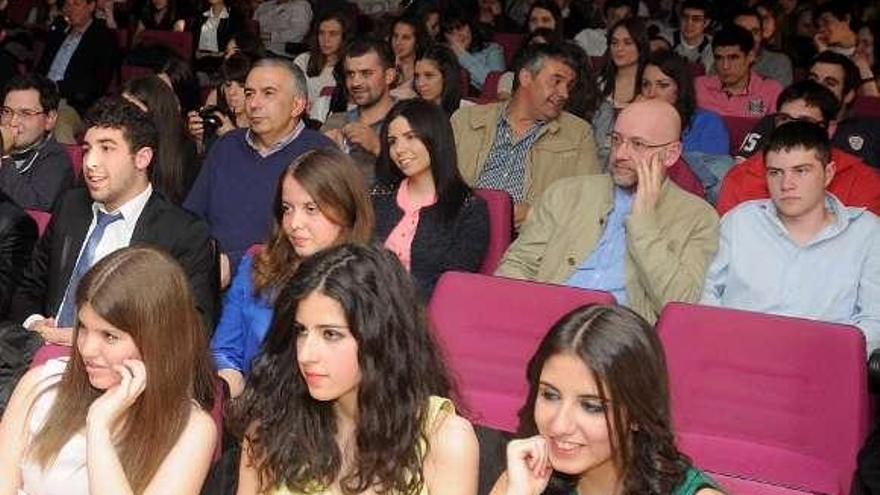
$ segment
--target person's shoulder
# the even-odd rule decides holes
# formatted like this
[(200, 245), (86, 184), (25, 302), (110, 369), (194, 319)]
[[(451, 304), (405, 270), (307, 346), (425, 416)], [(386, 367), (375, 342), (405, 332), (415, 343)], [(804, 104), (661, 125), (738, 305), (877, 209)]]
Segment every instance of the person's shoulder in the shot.
[(768, 210), (772, 207), (772, 199), (765, 198), (753, 199), (744, 201), (731, 208), (722, 218), (722, 222), (726, 224), (731, 225), (744, 222), (749, 223), (754, 219)]
[(459, 125), (465, 124), (474, 127), (479, 127), (491, 121), (497, 120), (497, 116), (502, 103), (498, 102), (461, 106), (452, 114), (451, 120), (454, 129)]
[(552, 182), (542, 195), (542, 199), (549, 201), (575, 201), (594, 202), (600, 193), (610, 194), (611, 188), (613, 183), (611, 177), (606, 174), (597, 174), (593, 175), (581, 175), (562, 178)]
[(237, 128), (225, 133), (216, 140), (208, 153), (207, 160), (215, 160), (222, 157), (226, 159), (233, 158), (228, 154), (239, 147), (247, 145), (246, 136), (249, 128)]
[(304, 128), (296, 138), (291, 142), (289, 146), (304, 146), (310, 148), (318, 148), (335, 147), (333, 141), (321, 132), (313, 129)]
[(180, 206), (176, 205), (159, 192), (154, 190), (149, 198), (142, 214), (142, 216), (149, 211), (155, 211), (163, 223), (173, 225), (181, 229), (176, 231), (169, 230), (166, 232), (169, 236), (176, 234), (189, 234), (192, 229), (201, 229), (208, 233), (209, 228), (206, 222), (198, 215)]
[(697, 90), (703, 89), (710, 90), (716, 90), (720, 89), (720, 80), (717, 75), (711, 74), (706, 74), (696, 77), (694, 80), (694, 85)]
[(694, 110), (692, 125), (705, 125), (709, 124), (716, 125), (723, 125), (723, 119), (719, 113), (702, 107), (699, 107)]
[(432, 397), (429, 406), (428, 416), (431, 423), (427, 432), (432, 451), (441, 456), (456, 457), (468, 450), (477, 449), (477, 436), (471, 423), (465, 418), (457, 414), (452, 406), (451, 401), (440, 397)]

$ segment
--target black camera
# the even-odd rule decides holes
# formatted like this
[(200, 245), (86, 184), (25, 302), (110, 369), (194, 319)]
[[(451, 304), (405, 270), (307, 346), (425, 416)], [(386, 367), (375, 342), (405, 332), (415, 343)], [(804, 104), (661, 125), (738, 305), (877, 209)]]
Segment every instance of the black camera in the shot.
[(206, 135), (213, 135), (223, 124), (219, 116), (215, 114), (219, 111), (217, 106), (212, 105), (203, 108), (199, 113), (199, 115), (202, 120), (204, 131)]

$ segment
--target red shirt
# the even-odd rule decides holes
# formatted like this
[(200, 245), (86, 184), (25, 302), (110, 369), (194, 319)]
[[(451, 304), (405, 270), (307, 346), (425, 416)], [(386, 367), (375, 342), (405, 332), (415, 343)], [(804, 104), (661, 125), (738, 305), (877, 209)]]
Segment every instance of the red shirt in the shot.
[[(872, 212), (880, 216), (880, 174), (856, 156), (836, 148), (832, 148), (832, 159), (835, 163), (835, 175), (826, 190), (835, 195), (845, 206), (866, 207)], [(748, 200), (770, 198), (766, 180), (766, 171), (763, 160), (763, 153), (756, 154), (731, 168), (723, 180), (720, 194), (716, 206), (717, 211), (722, 215), (739, 204)]]

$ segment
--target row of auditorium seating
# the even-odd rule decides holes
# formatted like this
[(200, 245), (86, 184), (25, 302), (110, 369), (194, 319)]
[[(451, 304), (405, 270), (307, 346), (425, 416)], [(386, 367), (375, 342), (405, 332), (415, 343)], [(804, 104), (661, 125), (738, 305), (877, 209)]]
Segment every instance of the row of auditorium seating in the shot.
[[(670, 379), (672, 413), (680, 448), (730, 492), (740, 495), (849, 495), (857, 453), (867, 435), (869, 412), (864, 354), (865, 344), (861, 333), (854, 327), (808, 320), (672, 302), (664, 310), (656, 327), (665, 349)], [(546, 331), (557, 319), (575, 307), (589, 303), (614, 303), (614, 297), (607, 293), (451, 271), (443, 275), (430, 302), (429, 317), (461, 395), (464, 413), (476, 424), (508, 432), (516, 431), (517, 413), (527, 394), (526, 364)], [(39, 350), (34, 365), (69, 353), (69, 348), (49, 345)], [(212, 413), (218, 423), (223, 422), (219, 402)]]
[[(672, 302), (664, 310), (656, 327), (666, 350), (670, 378), (672, 411), (680, 447), (700, 466), (717, 478), (732, 493), (748, 495), (822, 494), (849, 495), (857, 454), (868, 433), (869, 408), (864, 338), (856, 327), (808, 320)], [(613, 297), (608, 293), (471, 274), (448, 272), (439, 281), (428, 310), (472, 422), (512, 433), (517, 426), (517, 412), (526, 398), (526, 364), (543, 335), (559, 317), (583, 303), (613, 303)]]

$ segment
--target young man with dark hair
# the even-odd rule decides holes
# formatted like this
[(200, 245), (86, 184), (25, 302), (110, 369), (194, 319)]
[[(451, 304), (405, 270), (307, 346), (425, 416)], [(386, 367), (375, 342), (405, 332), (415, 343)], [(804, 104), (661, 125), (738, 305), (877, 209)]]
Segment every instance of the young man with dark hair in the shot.
[(751, 33), (738, 25), (729, 25), (715, 34), (712, 44), (715, 61), (715, 74), (701, 76), (695, 80), (698, 106), (718, 113), (725, 116), (744, 117), (760, 117), (774, 112), (776, 100), (783, 87), (776, 81), (762, 77), (751, 69), (755, 58), (754, 50), (754, 40)]
[(379, 134), (386, 115), (395, 102), (390, 93), (397, 74), (394, 57), (388, 44), (378, 39), (363, 38), (352, 41), (348, 46), (343, 57), (343, 67), (347, 94), (356, 107), (344, 112), (336, 112), (329, 115), (321, 130), (341, 148), (350, 155), (361, 169), (368, 184), (372, 183), (375, 176), (375, 162), (380, 150)]
[(672, 43), (674, 52), (682, 56), (692, 63), (699, 63), (703, 65), (706, 74), (711, 73), (714, 65), (714, 56), (712, 46), (712, 38), (707, 33), (712, 18), (708, 2), (704, 0), (686, 0), (681, 7), (680, 30), (674, 32)]
[(564, 111), (577, 77), (577, 64), (571, 53), (560, 47), (542, 44), (534, 44), (526, 48), (515, 71), (514, 92), (510, 101), (458, 108), (451, 120), (455, 134), (459, 168), (464, 180), (473, 187), (503, 190), (509, 193), (514, 202), (514, 220), (518, 226), (526, 217), (529, 207), (554, 180), (565, 177), (600, 173), (595, 142), (590, 124)]
[(744, 8), (733, 13), (733, 23), (750, 32), (754, 40), (754, 46), (753, 51), (755, 58), (752, 68), (756, 73), (764, 77), (775, 80), (784, 87), (792, 83), (793, 77), (792, 63), (786, 54), (768, 49), (764, 45), (764, 19), (756, 8)]
[(5, 86), (3, 106), (0, 110), (0, 131), (3, 137), (2, 161), (0, 161), (0, 189), (21, 207), (46, 211), (50, 211), (59, 195), (72, 186), (74, 177), (71, 161), (64, 147), (56, 141), (52, 133), (55, 126), (60, 96), (55, 83), (44, 76), (34, 73), (16, 76)]
[(816, 56), (813, 60), (809, 70), (809, 78), (828, 88), (840, 102), (838, 113), (836, 117), (836, 126), (833, 130), (832, 138), (835, 145), (848, 152), (857, 155), (870, 165), (880, 169), (880, 119), (874, 117), (853, 115), (853, 108), (861, 82), (859, 69), (852, 60), (845, 56), (831, 51), (825, 51)]
[[(158, 133), (151, 120), (135, 105), (119, 97), (101, 99), (87, 114), (83, 176), (86, 188), (71, 189), (62, 196), (45, 233), (38, 243), (13, 298), (10, 316), (28, 329), (37, 332), (47, 342), (70, 345), (75, 318), (74, 295), (78, 282), (91, 266), (112, 251), (137, 243), (149, 244), (166, 250), (180, 263), (187, 273), (207, 329), (213, 328), (218, 292), (216, 254), (211, 244), (208, 226), (194, 215), (176, 206), (152, 189), (148, 174), (158, 142)], [(173, 328), (168, 335), (173, 339)]]
[[(807, 80), (792, 84), (781, 93), (777, 102), (778, 112), (763, 119), (746, 137), (739, 154), (745, 160), (730, 169), (724, 178), (716, 207), (721, 215), (746, 200), (766, 198), (769, 194), (765, 173), (762, 149), (773, 129), (789, 121), (806, 121), (814, 123), (826, 129), (828, 133), (836, 136), (834, 129), (839, 102), (831, 91), (814, 81)], [(875, 213), (880, 213), (880, 175), (857, 156), (842, 149), (835, 138), (831, 153), (836, 166), (834, 177), (829, 183), (828, 190), (847, 206), (865, 207)]]
[(826, 129), (814, 123), (798, 121), (785, 123), (773, 131), (763, 152), (770, 199), (749, 201), (730, 211), (722, 218), (720, 249), (708, 272), (703, 292), (703, 303), (754, 311), (794, 316), (855, 325), (865, 334), (868, 354), (880, 345), (880, 220), (864, 208), (848, 207), (826, 189), (835, 176), (836, 167)]
[(852, 15), (851, 3), (838, 0), (833, 0), (817, 5), (813, 11), (813, 18), (817, 29), (814, 38), (818, 53), (827, 50), (850, 57), (855, 54), (857, 43), (857, 34), (851, 27)]

